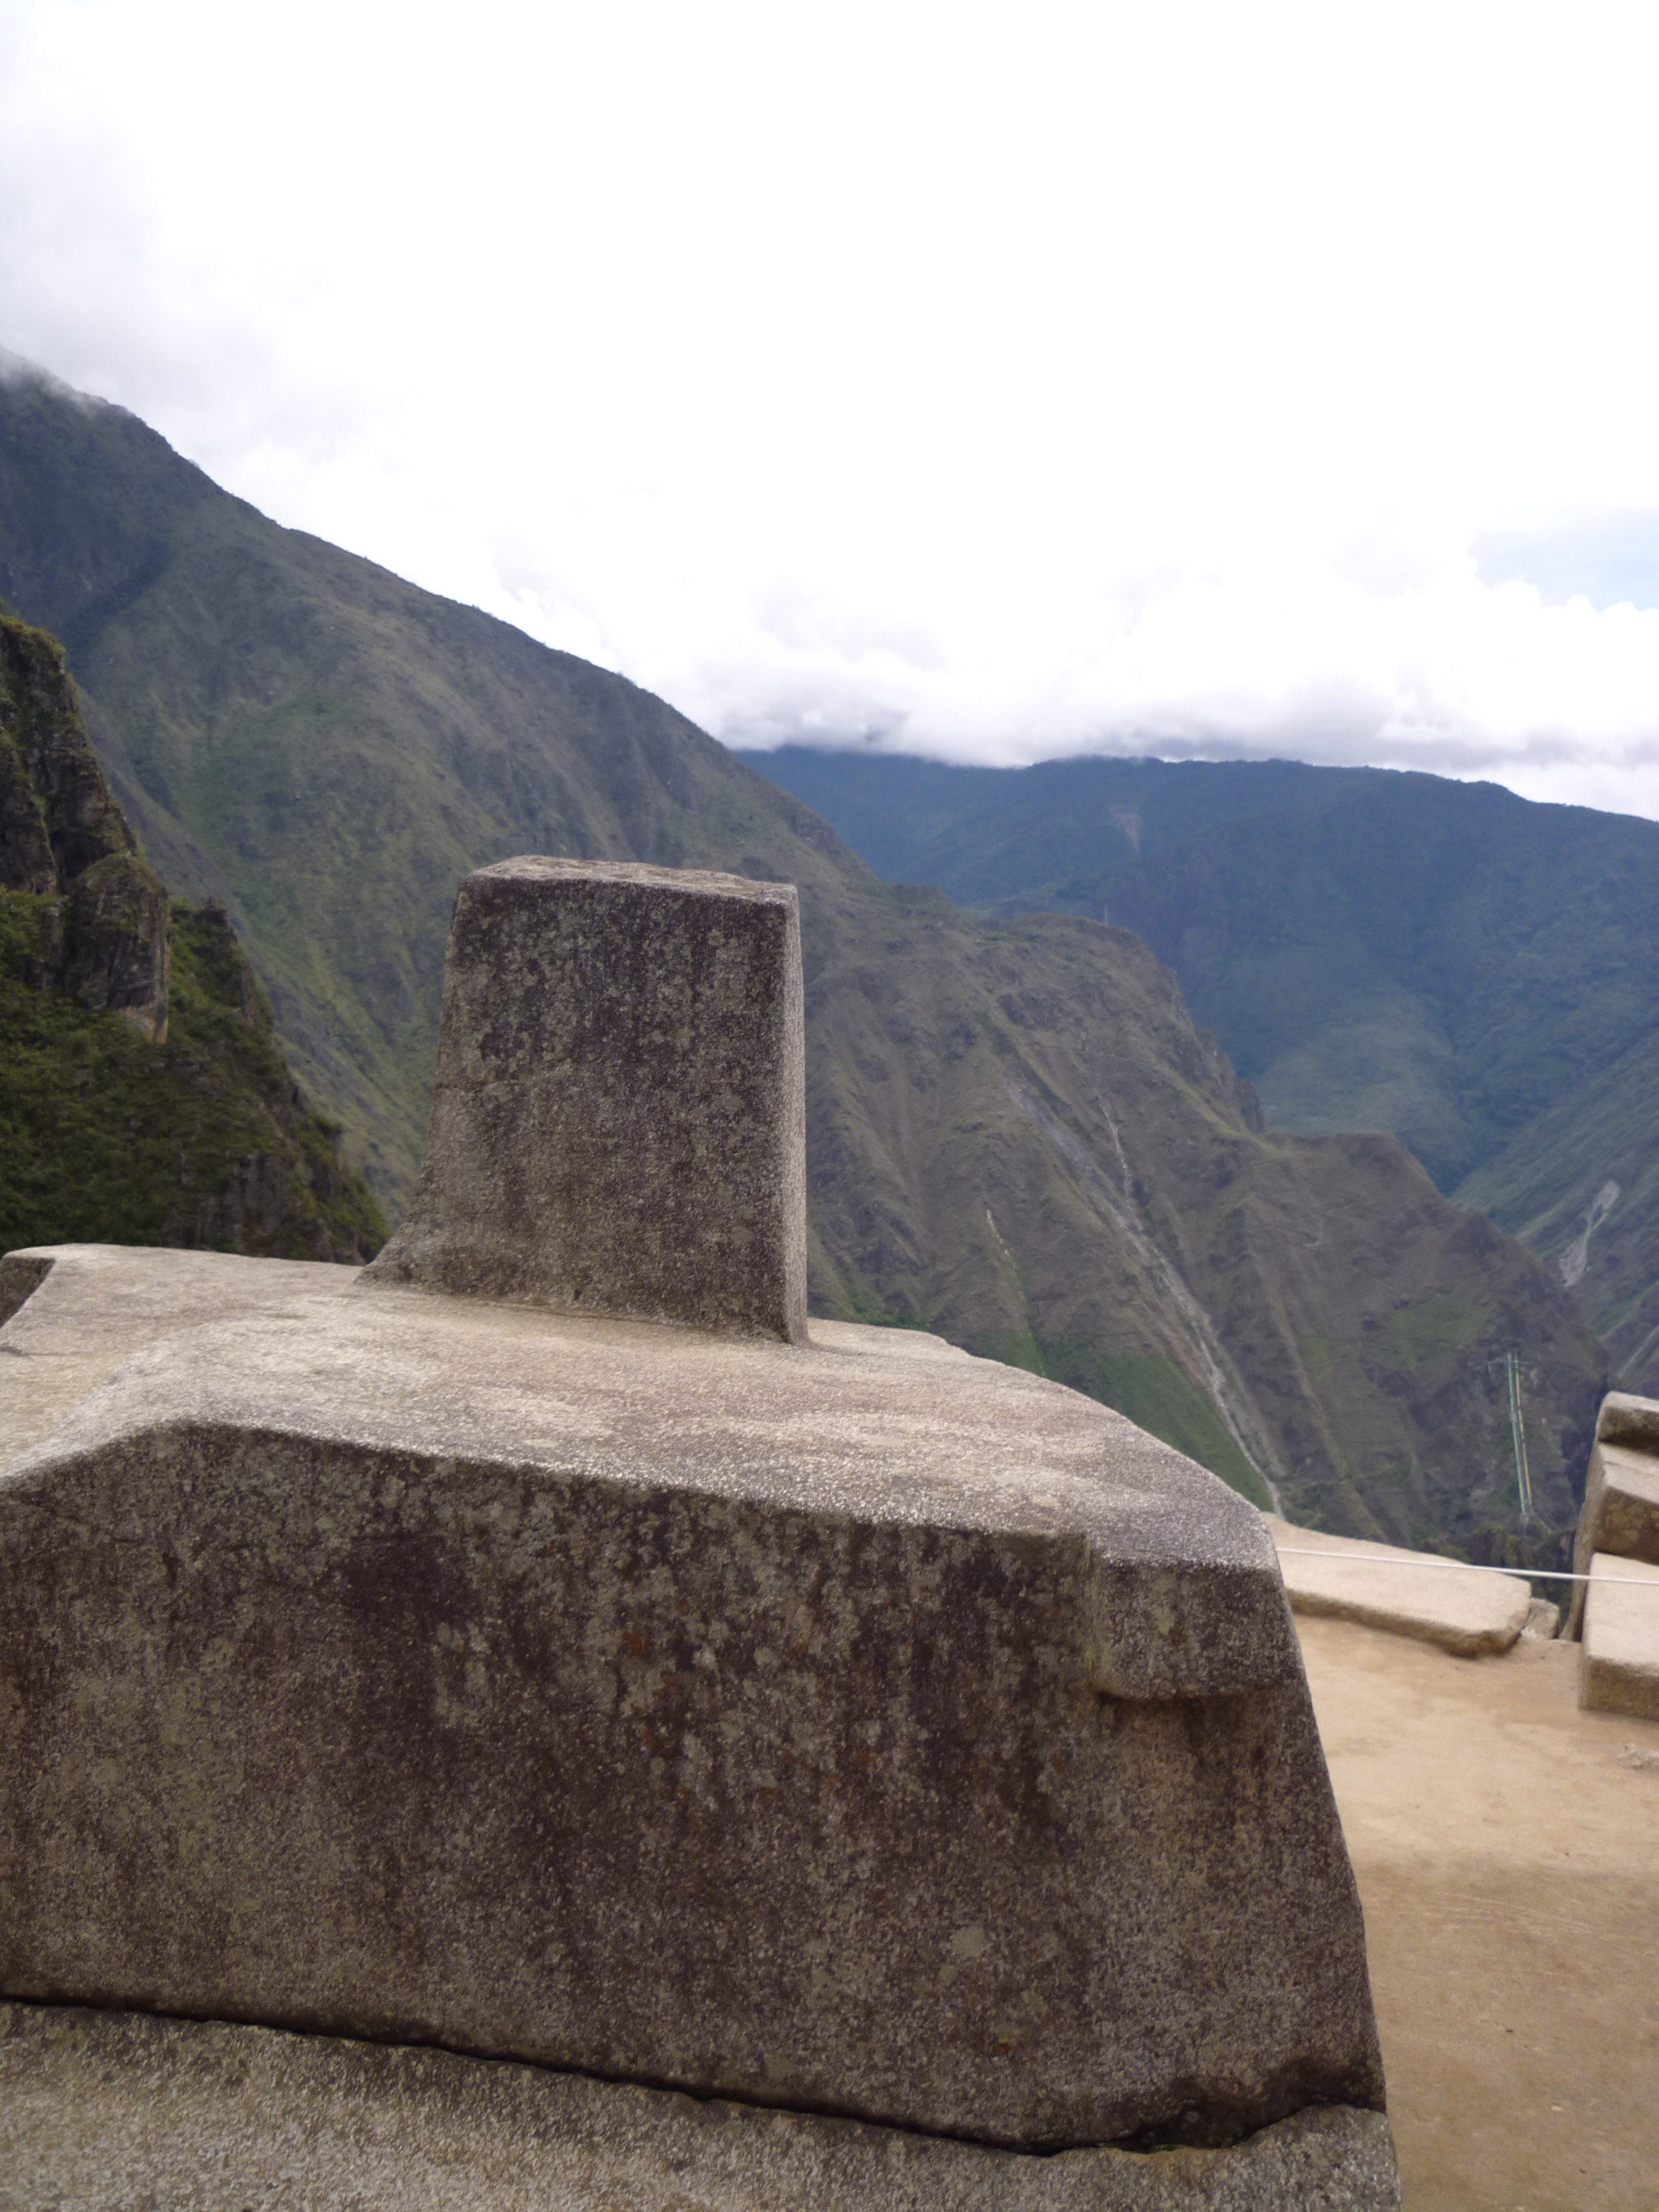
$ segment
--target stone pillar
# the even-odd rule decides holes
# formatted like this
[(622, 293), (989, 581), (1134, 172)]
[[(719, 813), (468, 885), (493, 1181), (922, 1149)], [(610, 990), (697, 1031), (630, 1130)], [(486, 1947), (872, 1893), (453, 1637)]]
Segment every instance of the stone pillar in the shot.
[(408, 1216), (366, 1279), (579, 1312), (685, 1323), (731, 1334), (805, 1342), (804, 1006), (796, 889), (712, 872), (535, 857), (509, 860), (468, 876), (458, 898), (447, 951), (435, 1085), (423, 1166)]

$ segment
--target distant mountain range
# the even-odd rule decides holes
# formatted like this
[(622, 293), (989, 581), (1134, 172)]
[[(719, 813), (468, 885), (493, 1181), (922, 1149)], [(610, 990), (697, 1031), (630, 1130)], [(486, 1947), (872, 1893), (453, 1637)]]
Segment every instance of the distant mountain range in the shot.
[(1578, 808), (1530, 804), (1498, 787), (1413, 774), (1294, 765), (1082, 760), (1006, 772), (794, 748), (744, 757), (810, 803), (885, 877), (938, 884), (959, 902), (990, 915), (1085, 912), (1135, 929), (1177, 973), (1190, 1006), (1261, 1095), (1270, 1125), (1311, 1133), (1371, 1127), (1403, 1138), (1458, 1204), (1480, 1206), (1555, 1266), (1607, 1345), (1625, 1387), (1659, 1391), (1659, 823)]
[(817, 1312), (927, 1328), (1089, 1390), (1291, 1515), (1340, 1529), (1490, 1547), (1516, 1518), (1503, 1359), (1522, 1356), (1534, 1487), (1555, 1526), (1571, 1520), (1606, 1358), (1557, 1279), (1481, 1217), (1455, 1208), (1393, 1137), (1264, 1133), (1255, 1100), (1140, 936), (1085, 913), (986, 917), (880, 879), (816, 812), (638, 688), (261, 515), (218, 489), (131, 416), (27, 376), (0, 383), (0, 594), (65, 641), (100, 757), (153, 863), (177, 890), (223, 904), (270, 995), (282, 1044), (395, 1213), (410, 1183), (423, 1133), (449, 908), (467, 869), (525, 850), (721, 867), (801, 887), (808, 999), (811, 1292)]

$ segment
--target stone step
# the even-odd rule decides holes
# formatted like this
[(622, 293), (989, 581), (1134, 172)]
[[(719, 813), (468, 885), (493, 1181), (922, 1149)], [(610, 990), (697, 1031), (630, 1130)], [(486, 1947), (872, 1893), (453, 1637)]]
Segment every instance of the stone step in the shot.
[[(1574, 1571), (1587, 1576), (1593, 1557), (1600, 1552), (1659, 1564), (1659, 1401), (1614, 1391), (1603, 1399), (1587, 1471), (1585, 1495), (1575, 1540)], [(1575, 1586), (1566, 1633), (1576, 1638), (1581, 1633), (1586, 1584)]]
[(1617, 1713), (1634, 1718), (1659, 1721), (1659, 1565), (1605, 1553), (1593, 1554), (1585, 1609), (1580, 1674), (1580, 1704), (1584, 1709)]

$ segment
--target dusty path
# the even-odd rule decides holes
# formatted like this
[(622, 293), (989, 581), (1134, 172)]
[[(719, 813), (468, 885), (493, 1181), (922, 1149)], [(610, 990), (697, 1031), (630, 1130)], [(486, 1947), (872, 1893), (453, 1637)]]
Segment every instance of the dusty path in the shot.
[(1659, 1726), (1577, 1710), (1576, 1646), (1523, 1644), (1503, 1659), (1461, 1660), (1397, 1636), (1334, 1620), (1298, 1620), (1319, 1722), (1365, 1907), (1374, 1985), (1408, 2212), (1659, 2212)]

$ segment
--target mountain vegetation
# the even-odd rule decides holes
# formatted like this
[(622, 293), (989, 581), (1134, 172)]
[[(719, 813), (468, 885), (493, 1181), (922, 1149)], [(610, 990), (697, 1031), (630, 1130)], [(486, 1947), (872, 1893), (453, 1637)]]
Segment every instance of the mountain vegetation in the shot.
[(178, 889), (225, 907), (270, 993), (281, 1043), (392, 1210), (410, 1185), (425, 1121), (448, 911), (465, 870), (525, 850), (717, 867), (800, 885), (808, 1000), (811, 1288), (815, 1311), (939, 1332), (1087, 1389), (1204, 1461), (1247, 1493), (1328, 1527), (1478, 1547), (1515, 1514), (1501, 1358), (1515, 1349), (1525, 1363), (1534, 1489), (1557, 1526), (1571, 1518), (1606, 1363), (1559, 1281), (1481, 1217), (1454, 1207), (1394, 1138), (1264, 1131), (1256, 1103), (1141, 936), (1087, 915), (970, 915), (939, 891), (885, 884), (816, 813), (641, 690), (303, 534), (281, 529), (216, 487), (133, 417), (33, 377), (0, 384), (0, 592), (66, 641), (100, 758), (152, 857)]
[(305, 1106), (275, 1044), (270, 1012), (222, 909), (170, 901), (111, 797), (88, 741), (60, 647), (46, 633), (0, 615), (0, 1250), (43, 1242), (104, 1241), (193, 1246), (285, 1256), (350, 1260), (369, 1257), (386, 1233), (374, 1196), (341, 1157), (338, 1127)]
[(1659, 1391), (1659, 823), (1579, 808), (1529, 804), (1501, 789), (1414, 774), (1265, 764), (1085, 760), (1005, 772), (798, 748), (749, 758), (820, 811), (885, 876), (938, 884), (966, 906), (1003, 917), (1044, 909), (1109, 916), (1141, 934), (1177, 973), (1190, 1005), (1260, 1093), (1270, 1124), (1312, 1134), (1370, 1127), (1401, 1135), (1458, 1204), (1480, 1207), (1550, 1261), (1606, 1343), (1625, 1387)]

